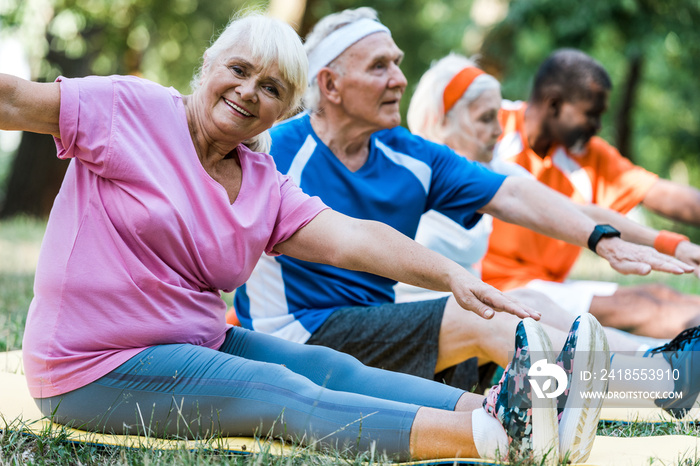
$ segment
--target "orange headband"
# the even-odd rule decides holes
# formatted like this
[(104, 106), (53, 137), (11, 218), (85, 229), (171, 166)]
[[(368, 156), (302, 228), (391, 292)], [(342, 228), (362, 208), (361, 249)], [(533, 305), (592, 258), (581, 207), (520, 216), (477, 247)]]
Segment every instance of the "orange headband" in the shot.
[(445, 88), (443, 95), (444, 113), (446, 114), (466, 91), (477, 76), (485, 73), (481, 69), (474, 67), (467, 67), (462, 70), (452, 78)]

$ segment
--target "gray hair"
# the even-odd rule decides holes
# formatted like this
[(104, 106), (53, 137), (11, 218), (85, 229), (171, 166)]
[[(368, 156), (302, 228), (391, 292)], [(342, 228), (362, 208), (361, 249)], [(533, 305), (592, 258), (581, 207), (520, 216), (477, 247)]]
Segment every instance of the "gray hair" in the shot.
[[(318, 22), (307, 36), (305, 41), (304, 48), (308, 56), (330, 33), (346, 25), (364, 18), (374, 20), (378, 20), (377, 11), (370, 7), (361, 7), (356, 9), (347, 9), (341, 12), (328, 15)], [(315, 76), (313, 76), (304, 95), (303, 100), (304, 106), (312, 112), (317, 111), (320, 100), (320, 90)], [(329, 66), (333, 67), (333, 61)]]
[[(302, 97), (307, 85), (308, 61), (301, 40), (292, 27), (282, 21), (254, 11), (247, 11), (235, 15), (225, 28), (205, 52), (203, 63), (195, 74), (191, 82), (191, 87), (194, 92), (199, 88), (202, 79), (211, 65), (222, 52), (243, 44), (249, 46), (253, 57), (260, 61), (263, 68), (277, 63), (283, 78), (291, 85), (289, 104), (285, 117), (291, 116), (300, 109)], [(268, 153), (271, 141), (268, 131), (264, 132), (244, 142), (251, 150)]]
[(455, 130), (458, 118), (451, 119), (454, 124), (444, 127), (444, 123), (448, 116), (461, 115), (473, 101), (480, 97), (485, 91), (495, 89), (500, 90), (500, 84), (497, 79), (486, 73), (476, 77), (470, 86), (451, 109), (445, 115), (443, 103), (443, 95), (446, 87), (456, 74), (468, 67), (478, 67), (475, 61), (458, 54), (451, 53), (433, 64), (429, 70), (424, 73), (411, 99), (407, 114), (407, 123), (411, 132), (432, 141), (443, 143), (449, 133)]

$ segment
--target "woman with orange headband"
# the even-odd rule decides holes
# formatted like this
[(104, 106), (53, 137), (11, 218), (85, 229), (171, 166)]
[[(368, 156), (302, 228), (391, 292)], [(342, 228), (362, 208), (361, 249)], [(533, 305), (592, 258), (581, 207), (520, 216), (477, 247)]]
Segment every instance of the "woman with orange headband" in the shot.
[[(530, 176), (525, 170), (515, 164), (493, 159), (494, 148), (502, 132), (498, 116), (502, 101), (500, 84), (497, 79), (478, 68), (474, 61), (456, 54), (450, 54), (437, 62), (421, 79), (414, 93), (408, 110), (407, 121), (411, 132), (432, 141), (446, 145), (465, 158), (485, 164), (494, 171), (509, 175)], [(492, 221), (492, 217), (486, 214), (472, 229), (466, 229), (440, 213), (432, 210), (422, 216), (416, 237), (417, 241), (453, 259), (475, 275), (480, 276), (480, 262), (487, 250)], [(400, 283), (396, 288), (397, 300), (406, 301), (434, 297), (436, 292), (431, 292)], [(526, 293), (520, 293), (519, 299), (528, 297)], [(558, 327), (564, 325), (564, 319), (560, 318)], [(542, 304), (540, 300), (536, 300), (540, 309)]]
[[(501, 103), (500, 83), (492, 76), (479, 69), (472, 60), (452, 53), (441, 60), (423, 76), (411, 100), (407, 117), (408, 125), (412, 132), (434, 142), (445, 144), (467, 159), (487, 164), (492, 162), (494, 146), (502, 132), (497, 116)], [(417, 234), (416, 240), (434, 249), (440, 249), (440, 244), (451, 246), (446, 257), (451, 257), (476, 276), (480, 276), (479, 262), (486, 252), (493, 217), (486, 215), (471, 229), (467, 230), (440, 213), (432, 210), (423, 215)], [(417, 288), (402, 284), (397, 287), (397, 299), (413, 300), (411, 296), (422, 292)], [(430, 239), (439, 237), (443, 239), (437, 244)]]

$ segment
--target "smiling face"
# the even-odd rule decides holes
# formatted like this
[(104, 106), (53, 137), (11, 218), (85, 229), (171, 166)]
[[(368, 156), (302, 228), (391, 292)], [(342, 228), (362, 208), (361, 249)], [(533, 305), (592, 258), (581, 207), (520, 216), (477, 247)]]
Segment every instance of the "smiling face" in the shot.
[(591, 84), (589, 91), (589, 98), (584, 98), (562, 102), (549, 120), (549, 130), (554, 140), (562, 144), (574, 154), (582, 152), (588, 142), (600, 129), (602, 116), (607, 109), (608, 91), (595, 84)]
[(196, 93), (200, 114), (200, 121), (204, 131), (211, 140), (234, 140), (241, 142), (257, 135), (270, 128), (289, 108), (291, 91), (289, 83), (284, 80), (278, 67), (274, 62), (264, 69), (245, 46), (239, 46), (234, 49), (224, 51), (204, 70), (201, 84)]
[(480, 96), (467, 105), (460, 103), (448, 113), (444, 124), (449, 127), (444, 143), (461, 155), (471, 160), (486, 163), (492, 160), (494, 147), (502, 131), (498, 118), (498, 113), (501, 103), (501, 94), (499, 89), (489, 89), (482, 92)]
[(400, 124), (401, 118), (398, 105), (408, 83), (399, 66), (403, 58), (403, 53), (396, 45), (390, 35), (381, 32), (372, 34), (362, 39), (343, 52), (334, 62), (338, 74), (335, 84), (339, 92), (342, 107), (345, 113), (360, 125), (375, 131), (394, 127)]

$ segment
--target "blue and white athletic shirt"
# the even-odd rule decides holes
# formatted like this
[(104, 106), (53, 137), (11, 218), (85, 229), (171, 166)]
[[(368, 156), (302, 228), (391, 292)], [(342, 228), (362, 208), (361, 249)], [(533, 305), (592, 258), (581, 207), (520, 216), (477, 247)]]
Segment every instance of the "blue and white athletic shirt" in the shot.
[[(447, 147), (424, 140), (401, 127), (381, 131), (372, 135), (369, 156), (364, 166), (354, 173), (347, 169), (313, 131), (308, 114), (304, 113), (271, 128), (272, 144), (271, 153), (281, 173), (291, 175), (304, 192), (312, 196), (318, 196), (332, 209), (352, 217), (380, 221), (413, 238), (422, 214), (433, 208), (469, 229), (482, 217), (476, 211), (492, 199), (505, 178), (459, 156)], [(371, 306), (394, 301), (393, 281), (370, 274), (297, 260), (286, 256), (263, 256), (247, 283), (236, 291), (234, 304), (242, 326), (290, 340), (303, 343), (317, 330), (336, 308), (351, 306)]]

